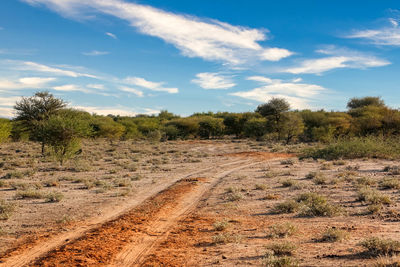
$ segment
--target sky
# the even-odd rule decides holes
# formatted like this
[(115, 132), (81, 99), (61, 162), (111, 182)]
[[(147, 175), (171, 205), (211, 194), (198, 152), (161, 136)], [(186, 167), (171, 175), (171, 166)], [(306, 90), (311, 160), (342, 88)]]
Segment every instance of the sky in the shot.
[(275, 97), (285, 98), (293, 109), (306, 109), (345, 110), (347, 101), (352, 97), (379, 96), (391, 107), (400, 108), (400, 6), (398, 1), (356, 0), (352, 1), (286, 0), (277, 1), (239, 0), (207, 0), (197, 1), (174, 0), (0, 0), (0, 117), (14, 116), (13, 105), (23, 96), (30, 96), (40, 90), (46, 90), (63, 99), (72, 107), (103, 115), (111, 114), (118, 115), (156, 114), (163, 109), (184, 116), (197, 112), (219, 111), (240, 112), (254, 111), (257, 106)]

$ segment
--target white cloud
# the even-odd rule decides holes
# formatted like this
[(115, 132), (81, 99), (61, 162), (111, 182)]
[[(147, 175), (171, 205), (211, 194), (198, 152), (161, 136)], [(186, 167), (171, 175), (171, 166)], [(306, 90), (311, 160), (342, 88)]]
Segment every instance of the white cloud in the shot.
[(18, 96), (12, 96), (10, 97), (0, 97), (0, 106), (7, 107), (13, 107), (17, 101), (18, 101), (22, 98)]
[(196, 84), (197, 84), (204, 89), (228, 89), (233, 87), (237, 85), (232, 81), (230, 77), (222, 76), (217, 73), (209, 73), (205, 72), (207, 73), (200, 73), (196, 74), (196, 78), (191, 81)]
[(354, 68), (363, 69), (371, 67), (379, 67), (389, 65), (390, 63), (389, 61), (370, 55), (346, 49), (339, 49), (333, 46), (323, 49), (317, 50), (318, 53), (327, 55), (329, 56), (321, 58), (315, 59), (308, 59), (303, 61), (297, 66), (284, 69), (283, 72), (286, 72), (294, 74), (308, 73), (313, 74), (319, 74), (331, 70), (341, 68)]
[(88, 56), (97, 56), (106, 55), (110, 53), (106, 51), (101, 51), (93, 50), (89, 52), (82, 52), (83, 55)]
[(314, 102), (322, 92), (328, 90), (318, 85), (303, 83), (299, 83), (287, 82), (280, 80), (273, 80), (269, 78), (260, 76), (252, 76), (247, 79), (260, 82), (264, 81), (265, 85), (261, 87), (255, 88), (249, 91), (243, 91), (232, 93), (230, 94), (232, 95), (260, 102), (265, 102), (274, 97), (283, 98), (287, 99), (293, 108), (300, 109), (309, 108), (311, 107), (310, 102)]
[(164, 83), (162, 82), (152, 82), (140, 77), (127, 77), (123, 82), (128, 84), (133, 85), (139, 86), (147, 89), (155, 91), (159, 91), (171, 93), (177, 93), (179, 92), (178, 88), (171, 88), (163, 87)]
[(87, 84), (86, 87), (93, 89), (101, 90), (105, 90), (105, 86), (102, 84)]
[(70, 92), (75, 91), (84, 92), (88, 92), (87, 90), (78, 85), (70, 84), (65, 84), (67, 85), (56, 86), (51, 89), (53, 89), (57, 91), (63, 91)]
[(99, 78), (94, 75), (89, 74), (85, 73), (81, 73), (81, 72), (64, 68), (48, 66), (43, 64), (38, 63), (29, 61), (13, 61), (9, 60), (7, 61), (10, 65), (14, 65), (15, 70), (21, 70), (39, 72), (44, 73), (48, 73), (59, 76), (64, 76), (77, 78), (78, 77)]
[(127, 92), (132, 93), (139, 97), (143, 97), (143, 92), (137, 89), (129, 87), (123, 86), (122, 87), (121, 85), (120, 90)]
[(23, 77), (25, 78), (21, 78), (16, 81), (14, 81), (6, 79), (0, 79), (0, 89), (6, 90), (19, 89), (27, 89), (40, 88), (48, 86), (48, 82), (49, 83), (56, 80), (55, 78), (32, 77)]
[(15, 111), (14, 109), (10, 107), (11, 108), (4, 107), (0, 107), (0, 117), (7, 118), (11, 118), (15, 116)]
[(190, 57), (198, 57), (208, 60), (215, 60), (235, 64), (245, 63), (250, 60), (269, 60), (276, 61), (293, 54), (287, 49), (262, 47), (258, 42), (266, 40), (266, 30), (253, 29), (240, 26), (235, 26), (215, 20), (197, 18), (197, 17), (172, 13), (148, 6), (122, 0), (66, 0), (62, 1), (58, 0), (22, 0), (30, 4), (42, 4), (66, 17), (71, 17), (80, 20), (89, 14), (100, 13), (113, 16), (129, 22), (131, 26), (137, 28), (141, 33), (160, 38), (166, 42), (171, 44), (180, 50), (183, 55)]
[(273, 80), (267, 77), (259, 76), (250, 76), (245, 79), (255, 81), (263, 83), (270, 84), (274, 82)]
[(364, 39), (372, 43), (377, 45), (400, 46), (400, 32), (399, 21), (393, 18), (389, 18), (390, 25), (388, 26), (377, 29), (357, 30), (350, 34), (344, 37), (349, 38)]
[(290, 56), (294, 54), (294, 53), (285, 49), (279, 48), (267, 48), (262, 51), (261, 56), (262, 59), (272, 61), (278, 61), (282, 59)]
[(72, 106), (75, 108), (86, 111), (90, 113), (94, 113), (100, 115), (108, 115), (110, 114), (124, 116), (135, 116), (139, 114), (144, 114), (148, 115), (157, 114), (161, 111), (147, 108), (142, 109), (142, 111), (134, 111), (126, 107), (121, 106), (113, 107), (105, 107), (85, 106)]
[(112, 33), (108, 32), (105, 33), (105, 34), (110, 37), (114, 39), (118, 39), (116, 35)]

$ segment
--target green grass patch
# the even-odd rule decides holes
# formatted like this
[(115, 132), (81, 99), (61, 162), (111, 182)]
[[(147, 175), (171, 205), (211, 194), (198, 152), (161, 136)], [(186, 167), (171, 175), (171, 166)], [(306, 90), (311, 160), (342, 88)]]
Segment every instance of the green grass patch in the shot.
[(319, 146), (320, 147), (309, 148), (302, 151), (299, 158), (313, 158), (315, 159), (320, 158), (328, 160), (348, 159), (363, 158), (400, 159), (400, 142), (399, 138), (391, 137), (393, 138), (385, 138), (369, 136), (370, 137), (359, 137), (338, 139), (335, 141), (323, 147)]

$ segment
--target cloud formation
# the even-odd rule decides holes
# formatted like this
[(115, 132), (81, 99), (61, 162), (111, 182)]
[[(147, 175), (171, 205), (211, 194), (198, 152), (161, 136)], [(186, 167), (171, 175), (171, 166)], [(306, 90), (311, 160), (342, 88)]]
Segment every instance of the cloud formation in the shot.
[(93, 50), (89, 52), (82, 52), (83, 55), (88, 56), (97, 56), (106, 55), (110, 53), (106, 51), (101, 51)]
[(116, 35), (112, 33), (108, 32), (105, 33), (105, 34), (110, 37), (114, 39), (118, 39)]
[(387, 26), (376, 29), (355, 30), (350, 34), (344, 37), (349, 38), (363, 39), (377, 45), (392, 46), (400, 46), (400, 33), (399, 20), (394, 18), (388, 18), (389, 25)]
[(52, 74), (58, 76), (63, 76), (76, 78), (79, 77), (84, 77), (98, 79), (96, 78), (99, 78), (94, 75), (66, 68), (59, 67), (55, 66), (50, 66), (34, 62), (28, 61), (7, 60), (8, 65), (15, 70), (29, 71)]
[(267, 39), (266, 30), (253, 29), (240, 26), (235, 26), (215, 20), (205, 19), (201, 19), (193, 16), (177, 14), (152, 7), (122, 0), (22, 0), (32, 5), (37, 5), (42, 4), (64, 16), (77, 19), (81, 19), (93, 13), (99, 13), (113, 16), (126, 21), (133, 27), (134, 27), (144, 34), (159, 38), (173, 45), (180, 50), (183, 55), (190, 57), (198, 57), (212, 61), (220, 61), (235, 65), (245, 63), (252, 60), (263, 60), (276, 61), (289, 56), (293, 53), (283, 48), (272, 48), (260, 46), (259, 42)]
[(19, 78), (19, 79), (15, 81), (7, 79), (0, 79), (0, 90), (26, 89), (47, 87), (49, 83), (56, 80), (55, 78), (32, 77), (25, 77), (23, 78)]
[(359, 52), (346, 49), (339, 49), (333, 46), (318, 50), (315, 52), (326, 55), (328, 56), (320, 58), (314, 59), (308, 59), (304, 60), (297, 66), (286, 68), (281, 71), (294, 74), (320, 74), (327, 71), (340, 68), (351, 68), (364, 69), (372, 67), (380, 67), (385, 66), (390, 64), (390, 62), (384, 59), (381, 59), (375, 56)]
[(223, 76), (218, 74), (219, 73), (212, 73), (206, 72), (204, 73), (200, 73), (196, 74), (196, 79), (193, 79), (192, 82), (198, 85), (204, 89), (228, 89), (233, 87), (237, 85), (232, 81), (230, 77)]
[(154, 91), (158, 91), (171, 93), (171, 94), (180, 92), (179, 91), (178, 88), (172, 88), (164, 87), (165, 82), (152, 82), (140, 77), (128, 77), (123, 80), (123, 82), (132, 85), (140, 86), (140, 87), (148, 89)]
[(121, 90), (127, 92), (132, 93), (139, 97), (143, 97), (144, 96), (143, 92), (137, 89), (125, 86), (122, 86), (118, 88)]
[(135, 111), (127, 107), (122, 106), (112, 107), (87, 106), (83, 106), (75, 105), (74, 108), (81, 110), (86, 111), (93, 114), (104, 115), (108, 115), (110, 114), (124, 116), (135, 116), (139, 114), (145, 114), (150, 115), (157, 114), (161, 111), (152, 109), (144, 108), (139, 111)]
[(327, 90), (323, 87), (318, 85), (312, 84), (292, 82), (288, 82), (276, 79), (271, 79), (266, 77), (258, 76), (251, 76), (246, 79), (259, 82), (265, 85), (255, 88), (249, 91), (242, 91), (229, 94), (247, 99), (253, 100), (259, 102), (266, 102), (274, 97), (283, 98), (287, 99), (293, 108), (298, 109), (310, 108), (311, 107), (310, 103), (316, 100), (321, 93)]

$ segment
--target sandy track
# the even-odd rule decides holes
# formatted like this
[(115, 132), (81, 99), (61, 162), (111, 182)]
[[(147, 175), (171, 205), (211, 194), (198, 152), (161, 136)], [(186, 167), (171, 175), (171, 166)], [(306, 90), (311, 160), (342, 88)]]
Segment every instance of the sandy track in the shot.
[(139, 240), (125, 247), (117, 256), (109, 266), (140, 266), (142, 262), (151, 250), (152, 247), (161, 241), (166, 237), (171, 226), (177, 223), (180, 219), (191, 211), (197, 204), (204, 194), (217, 184), (219, 180), (238, 170), (252, 166), (261, 163), (259, 162), (254, 162), (252, 163), (244, 164), (239, 167), (233, 168), (229, 170), (221, 172), (208, 179), (207, 182), (197, 187), (188, 194), (186, 194), (176, 206), (166, 214), (161, 214), (160, 218), (154, 218), (154, 222), (150, 226), (151, 229), (155, 229), (156, 233), (153, 235), (149, 234), (145, 235)]
[[(204, 168), (190, 173), (172, 180), (168, 183), (149, 188), (145, 191), (143, 191), (136, 197), (129, 200), (122, 206), (116, 207), (99, 217), (86, 221), (84, 225), (81, 225), (67, 232), (55, 236), (45, 241), (23, 250), (18, 250), (3, 258), (0, 264), (1, 267), (5, 266), (10, 267), (25, 266), (50, 251), (65, 244), (70, 243), (82, 236), (87, 232), (99, 227), (103, 224), (120, 216), (152, 196), (157, 194), (178, 181), (194, 176), (214, 170), (217, 166), (211, 166), (213, 167)], [(219, 168), (248, 162), (248, 160), (237, 160), (218, 166)]]

